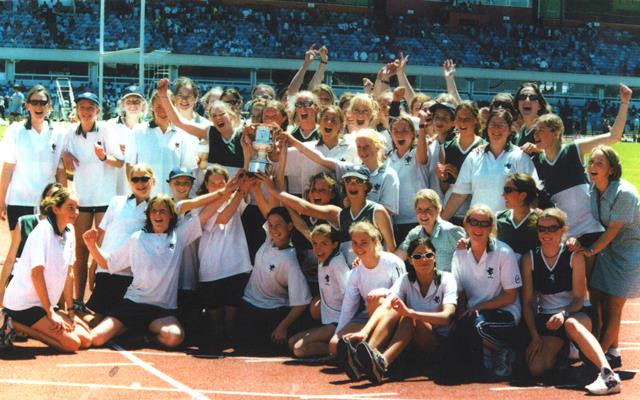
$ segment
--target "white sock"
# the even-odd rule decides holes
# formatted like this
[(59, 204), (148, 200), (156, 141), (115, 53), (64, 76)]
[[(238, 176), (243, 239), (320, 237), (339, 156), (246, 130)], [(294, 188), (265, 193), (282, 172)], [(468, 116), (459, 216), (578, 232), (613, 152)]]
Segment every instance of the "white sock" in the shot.
[(617, 347), (610, 347), (606, 352), (612, 356), (616, 357), (620, 357), (620, 355), (619, 351)]
[(483, 366), (487, 369), (493, 369), (492, 351), (491, 349), (484, 347), (483, 348)]

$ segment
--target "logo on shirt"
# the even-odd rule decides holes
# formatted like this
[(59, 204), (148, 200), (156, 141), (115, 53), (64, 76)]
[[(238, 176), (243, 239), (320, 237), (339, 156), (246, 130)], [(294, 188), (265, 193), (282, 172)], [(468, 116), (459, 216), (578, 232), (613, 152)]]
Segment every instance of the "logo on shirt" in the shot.
[(551, 284), (555, 284), (555, 275), (553, 272), (550, 276), (549, 274), (549, 279), (551, 283)]
[(274, 271), (275, 267), (276, 266), (272, 264), (270, 265), (269, 266), (269, 271)]
[(411, 165), (412, 158), (411, 156), (407, 156), (405, 160), (405, 164), (407, 165)]
[(493, 279), (494, 277), (494, 272), (495, 272), (493, 267), (487, 267), (486, 271), (488, 275), (486, 276), (490, 279)]
[(180, 143), (176, 142), (175, 144), (175, 148), (178, 149), (179, 149), (180, 145)]
[(51, 146), (51, 150), (53, 154), (55, 151), (57, 146), (56, 143), (52, 143)]
[(324, 277), (325, 282), (325, 286), (326, 285), (328, 286), (330, 283), (330, 277), (327, 273)]
[(373, 185), (373, 190), (375, 191), (379, 191), (379, 190), (381, 186), (380, 184), (377, 184)]
[(520, 275), (516, 275), (515, 278), (515, 282), (516, 284), (520, 284), (521, 283), (521, 279)]
[(172, 242), (168, 244), (170, 245), (168, 246), (170, 250), (174, 250), (175, 248), (175, 244)]
[(440, 296), (436, 295), (433, 299), (433, 301), (437, 304), (441, 303), (440, 302)]

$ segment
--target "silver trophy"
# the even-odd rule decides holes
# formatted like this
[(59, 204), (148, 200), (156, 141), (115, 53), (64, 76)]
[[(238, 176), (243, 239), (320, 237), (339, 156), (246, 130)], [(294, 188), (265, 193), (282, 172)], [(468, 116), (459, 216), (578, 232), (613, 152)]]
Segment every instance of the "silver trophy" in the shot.
[(267, 175), (269, 175), (272, 171), (272, 163), (269, 161), (268, 156), (275, 148), (274, 135), (271, 129), (266, 126), (258, 126), (256, 129), (255, 139), (253, 141), (252, 146), (256, 153), (256, 158), (252, 159), (249, 164), (248, 171), (251, 174), (261, 173)]

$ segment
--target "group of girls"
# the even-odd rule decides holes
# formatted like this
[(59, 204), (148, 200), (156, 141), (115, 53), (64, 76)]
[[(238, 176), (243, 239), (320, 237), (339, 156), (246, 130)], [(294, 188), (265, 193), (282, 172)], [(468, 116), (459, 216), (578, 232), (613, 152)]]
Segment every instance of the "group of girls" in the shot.
[[(449, 92), (433, 99), (413, 91), (405, 74), (406, 56), (382, 68), (374, 85), (365, 84), (365, 93), (336, 98), (330, 87), (318, 84), (306, 92), (295, 79), (283, 104), (266, 84), (255, 88), (247, 120), (242, 120), (243, 99), (235, 89), (207, 94), (206, 119), (193, 111), (200, 94), (193, 80), (180, 78), (171, 93), (168, 80), (161, 80), (150, 100), (150, 120), (142, 120), (147, 101), (135, 87), (126, 89), (121, 100), (122, 116), (100, 123), (97, 96), (87, 92), (76, 97), (79, 123), (63, 133), (46, 120), (52, 102), (45, 88), (36, 85), (26, 96), (29, 119), (9, 128), (3, 140), (3, 164), (0, 179), (0, 217), (8, 217), (13, 241), (2, 273), (3, 313), (18, 331), (66, 351), (103, 344), (126, 331), (148, 333), (164, 347), (178, 347), (188, 334), (211, 341), (202, 318), (213, 318), (217, 339), (226, 338), (248, 343), (265, 341), (288, 347), (296, 357), (338, 355), (349, 377), (380, 383), (407, 347), (440, 355), (440, 359), (502, 378), (510, 376), (515, 359), (521, 354), (533, 376), (541, 376), (555, 367), (564, 346), (580, 351), (600, 372), (587, 390), (598, 395), (620, 391), (618, 337), (622, 309), (627, 298), (640, 297), (637, 257), (640, 211), (638, 193), (622, 176), (619, 157), (608, 145), (621, 140), (632, 92), (620, 85), (620, 109), (610, 132), (564, 143), (562, 120), (552, 113), (536, 84), (524, 83), (515, 95), (499, 94), (492, 101), (485, 119), (475, 103), (461, 100), (453, 80), (456, 66), (449, 61), (444, 66)], [(268, 174), (246, 173), (253, 157), (252, 139), (260, 126), (271, 129), (275, 142)], [(309, 49), (303, 69), (317, 56), (326, 63), (326, 49)], [(517, 339), (517, 328), (526, 327), (531, 340), (523, 346)], [(390, 91), (387, 81), (395, 74), (402, 86)], [(66, 188), (68, 171), (74, 171), (72, 191)], [(92, 293), (84, 305), (86, 280)], [(587, 172), (582, 165), (585, 154), (590, 154)]]

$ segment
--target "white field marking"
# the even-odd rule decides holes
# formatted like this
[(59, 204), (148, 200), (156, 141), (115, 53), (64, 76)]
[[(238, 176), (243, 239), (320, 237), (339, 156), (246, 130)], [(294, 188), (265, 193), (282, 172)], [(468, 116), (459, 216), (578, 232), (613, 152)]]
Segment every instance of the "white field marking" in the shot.
[[(363, 393), (347, 395), (324, 395), (320, 394), (316, 395), (311, 395), (284, 393), (273, 393), (251, 392), (212, 390), (197, 390), (196, 392), (200, 398), (205, 394), (232, 395), (237, 395), (245, 397), (260, 397), (291, 398), (305, 400), (319, 399), (340, 400), (361, 400), (375, 398), (379, 400), (402, 400), (399, 398), (385, 396), (392, 396), (398, 394), (393, 392), (385, 393)], [(177, 388), (169, 388), (151, 387), (136, 385), (128, 386), (120, 385), (82, 383), (54, 381), (25, 380), (8, 379), (0, 379), (0, 383), (22, 385), (75, 387), (82, 388), (103, 389), (144, 391), (175, 392), (185, 392)], [(401, 399), (404, 400), (413, 400), (411, 399)]]
[(625, 345), (636, 346), (640, 346), (640, 342), (625, 342), (621, 341), (620, 340), (619, 345)]
[[(174, 352), (162, 352), (140, 351), (129, 351), (129, 353), (134, 354), (142, 355), (161, 356), (180, 356), (185, 357), (188, 355), (184, 353)], [(93, 352), (100, 352), (118, 354), (120, 353), (111, 349), (89, 349), (86, 351)]]
[(192, 389), (191, 388), (153, 367), (149, 364), (123, 348), (116, 343), (111, 342), (110, 345), (122, 355), (156, 377), (166, 382), (177, 389), (189, 395), (193, 398), (199, 400), (210, 400), (208, 397), (197, 391)]
[(572, 384), (567, 384), (565, 385), (542, 386), (515, 387), (511, 386), (505, 387), (499, 387), (491, 388), (488, 390), (495, 391), (513, 391), (526, 390), (543, 389), (566, 388), (573, 388), (578, 387), (578, 385)]
[(626, 302), (625, 305), (638, 306), (640, 306), (640, 302)]
[(630, 347), (619, 347), (620, 352), (621, 351), (623, 350), (627, 351), (631, 351), (640, 350), (640, 346), (632, 346)]
[(243, 360), (248, 363), (255, 363), (276, 362), (283, 362), (295, 360), (293, 358), (281, 357), (266, 358), (254, 357), (227, 357), (228, 359), (232, 359), (234, 358)]
[[(60, 368), (86, 367), (103, 367), (124, 366), (136, 366), (139, 364), (133, 363), (126, 363), (122, 362), (122, 363), (115, 362), (113, 363), (75, 363), (59, 364), (55, 365)], [(153, 365), (153, 362), (148, 364)]]
[(640, 320), (623, 320), (622, 322), (621, 320), (621, 324), (640, 324)]

